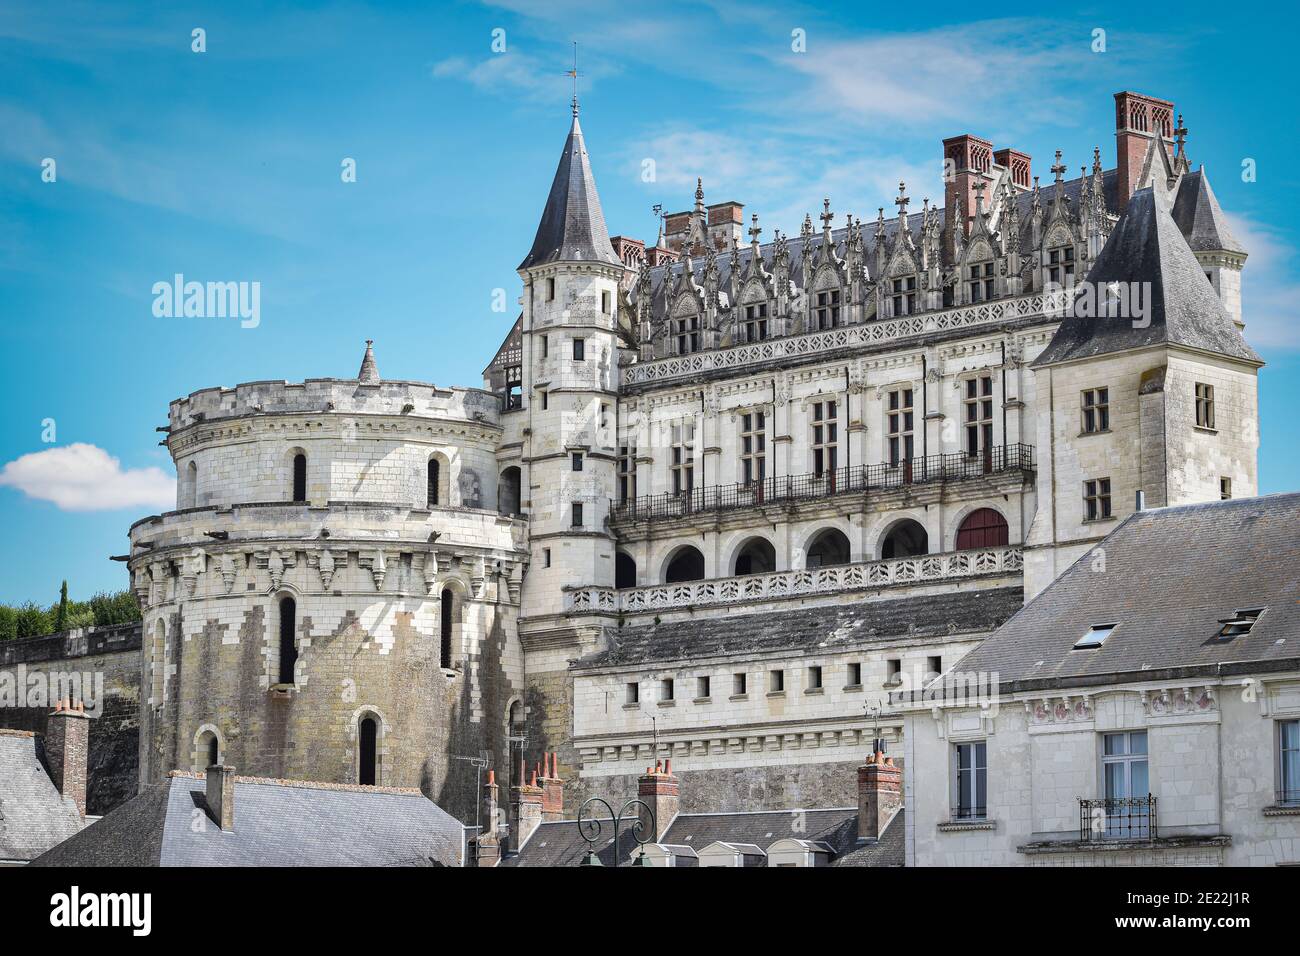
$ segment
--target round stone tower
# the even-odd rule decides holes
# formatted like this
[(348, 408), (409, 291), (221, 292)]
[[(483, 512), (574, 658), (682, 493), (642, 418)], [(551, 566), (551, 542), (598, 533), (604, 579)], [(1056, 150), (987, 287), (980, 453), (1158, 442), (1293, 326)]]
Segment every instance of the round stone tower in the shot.
[(477, 792), (476, 768), (462, 757), (506, 760), (509, 709), (520, 698), (523, 675), (516, 625), (527, 544), (523, 521), (498, 511), (495, 453), (500, 434), (497, 397), (485, 391), (380, 379), (369, 344), (357, 379), (312, 379), (300, 384), (266, 381), (200, 391), (170, 404), (167, 443), (178, 473), (178, 510), (138, 521), (131, 528), (130, 574), (143, 613), (144, 643), (141, 703), (141, 784), (153, 783), (172, 769), (202, 769), (218, 761), (251, 775), (419, 788), (447, 810), (472, 821)]

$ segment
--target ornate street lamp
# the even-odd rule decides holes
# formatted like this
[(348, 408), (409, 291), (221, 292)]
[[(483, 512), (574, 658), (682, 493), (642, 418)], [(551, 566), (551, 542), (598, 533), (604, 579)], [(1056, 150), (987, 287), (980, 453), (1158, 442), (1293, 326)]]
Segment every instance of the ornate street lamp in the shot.
[[(613, 823), (613, 864), (616, 868), (619, 864), (620, 830), (625, 820), (631, 820), (630, 832), (637, 845), (641, 846), (652, 841), (657, 831), (654, 813), (648, 805), (639, 799), (631, 799), (615, 814), (610, 804), (600, 797), (592, 797), (585, 801), (579, 809), (577, 822), (580, 835), (590, 846), (580, 865), (587, 866), (603, 866), (597, 855), (597, 845), (603, 831), (603, 823), (601, 818), (587, 816), (588, 810), (596, 804), (602, 805), (608, 814), (607, 819)], [(643, 849), (632, 865), (651, 866)], [(635, 815), (629, 817), (629, 810)]]

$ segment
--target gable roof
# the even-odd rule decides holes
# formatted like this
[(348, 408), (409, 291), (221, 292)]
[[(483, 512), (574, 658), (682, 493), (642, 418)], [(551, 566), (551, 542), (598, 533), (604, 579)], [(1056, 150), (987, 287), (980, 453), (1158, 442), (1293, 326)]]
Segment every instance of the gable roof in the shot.
[(530, 252), (518, 268), (522, 269), (560, 261), (596, 261), (622, 266), (610, 242), (575, 105), (572, 123)]
[[(1135, 512), (954, 668), (964, 673), (996, 673), (1002, 692), (1050, 687), (1095, 685), (1126, 680), (1217, 673), (1224, 667), (1246, 671), (1300, 667), (1300, 492)], [(1240, 609), (1267, 608), (1249, 632), (1227, 641), (1212, 640), (1224, 620)], [(1074, 644), (1091, 625), (1117, 624), (1099, 648), (1074, 650)], [(1094, 570), (1094, 551), (1105, 551), (1104, 571)]]
[(1162, 189), (1151, 187), (1136, 191), (1080, 288), (1080, 294), (1092, 294), (1097, 302), (1105, 302), (1107, 286), (1116, 283), (1129, 290), (1149, 283), (1147, 325), (1136, 328), (1130, 315), (1101, 316), (1067, 313), (1045, 351), (1032, 363), (1035, 367), (1159, 344), (1180, 345), (1257, 363), (1262, 361), (1242, 337), (1204, 273), (1170, 213), (1169, 201)]
[[(207, 816), (204, 775), (175, 772), (165, 782), (150, 787), (85, 830), (36, 859), (34, 865), (63, 866), (461, 866), (464, 835), (462, 825), (418, 791), (237, 777), (235, 783), (235, 820), (233, 830), (224, 832)], [(194, 830), (195, 810), (202, 812), (205, 826)]]
[(0, 729), (0, 861), (29, 861), (83, 829), (83, 821), (75, 802), (61, 796), (37, 755), (35, 736), (29, 732)]
[(1245, 255), (1246, 251), (1231, 233), (1227, 220), (1210, 186), (1203, 167), (1197, 171), (1184, 176), (1180, 184), (1172, 210), (1172, 216), (1193, 251), (1225, 251)]
[(631, 626), (612, 631), (610, 647), (580, 660), (572, 666), (578, 669), (800, 648), (829, 647), (910, 637), (993, 631), (1023, 605), (1023, 589), (1018, 586), (933, 594), (892, 600), (864, 600), (842, 605), (817, 606), (764, 614), (729, 614), (720, 617)]

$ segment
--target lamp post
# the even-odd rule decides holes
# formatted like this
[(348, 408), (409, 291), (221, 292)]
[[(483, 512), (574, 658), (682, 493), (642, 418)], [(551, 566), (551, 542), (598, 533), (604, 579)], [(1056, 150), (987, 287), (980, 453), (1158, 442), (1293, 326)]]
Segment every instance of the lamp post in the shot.
[[(636, 798), (626, 802), (616, 815), (610, 804), (600, 797), (592, 797), (585, 801), (579, 809), (577, 822), (580, 835), (589, 845), (589, 849), (580, 866), (603, 866), (597, 856), (597, 845), (604, 828), (601, 818), (587, 816), (588, 810), (598, 803), (604, 807), (613, 826), (613, 866), (619, 866), (620, 829), (630, 810), (634, 812), (630, 832), (638, 847), (652, 841), (657, 831), (654, 812), (647, 804)], [(633, 865), (649, 866), (643, 849)]]

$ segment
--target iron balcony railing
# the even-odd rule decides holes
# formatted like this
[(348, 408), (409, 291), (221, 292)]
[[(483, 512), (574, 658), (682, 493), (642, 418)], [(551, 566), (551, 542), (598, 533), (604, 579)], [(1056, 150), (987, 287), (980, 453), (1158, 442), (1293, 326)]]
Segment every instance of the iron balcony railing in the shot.
[(1142, 797), (1086, 799), (1080, 797), (1080, 840), (1090, 842), (1109, 840), (1154, 840), (1157, 836), (1157, 799), (1149, 794)]
[(893, 463), (848, 466), (815, 474), (766, 478), (760, 481), (697, 487), (685, 492), (643, 496), (628, 500), (611, 502), (611, 518), (615, 521), (642, 521), (680, 517), (698, 513), (755, 507), (773, 503), (822, 499), (829, 496), (858, 493), (871, 489), (960, 480), (1016, 471), (1033, 471), (1033, 448), (1025, 443), (991, 447), (973, 455), (963, 452), (906, 459)]
[(950, 823), (979, 823), (987, 820), (987, 807), (980, 805), (961, 805), (950, 808)]

